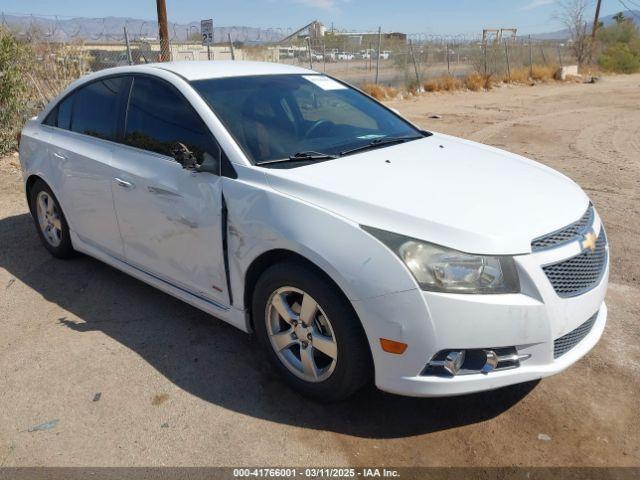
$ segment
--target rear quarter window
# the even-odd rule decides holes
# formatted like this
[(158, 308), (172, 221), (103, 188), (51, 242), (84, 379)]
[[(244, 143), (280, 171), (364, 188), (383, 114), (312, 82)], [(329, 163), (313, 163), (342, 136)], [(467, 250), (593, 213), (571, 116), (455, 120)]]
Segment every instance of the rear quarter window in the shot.
[(43, 123), (46, 125), (53, 126), (68, 130), (71, 128), (71, 116), (75, 94), (71, 94), (64, 99), (57, 105), (54, 108), (48, 115)]

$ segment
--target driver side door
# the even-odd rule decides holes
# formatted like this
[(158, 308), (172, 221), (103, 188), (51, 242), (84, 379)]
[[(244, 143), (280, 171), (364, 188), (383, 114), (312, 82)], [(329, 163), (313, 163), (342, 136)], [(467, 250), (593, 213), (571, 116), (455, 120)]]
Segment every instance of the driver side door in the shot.
[(221, 150), (207, 127), (185, 98), (170, 83), (148, 76), (134, 76), (129, 98), (123, 134), (123, 144), (116, 146), (113, 156), (114, 177), (112, 181), (112, 189), (118, 224), (123, 241), (125, 260), (132, 266), (202, 299), (224, 305), (229, 305), (225, 268), (223, 258), (222, 221), (222, 182), (219, 175), (186, 169), (172, 157), (172, 150), (180, 143), (192, 151), (200, 163), (220, 160)]

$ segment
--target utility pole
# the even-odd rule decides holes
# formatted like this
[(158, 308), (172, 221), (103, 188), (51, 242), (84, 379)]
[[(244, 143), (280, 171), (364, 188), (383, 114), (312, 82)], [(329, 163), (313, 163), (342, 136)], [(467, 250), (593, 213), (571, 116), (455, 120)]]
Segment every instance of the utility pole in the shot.
[(127, 54), (128, 65), (132, 65), (133, 63), (128, 34), (126, 26), (124, 28), (124, 37), (126, 46)]
[(598, 26), (600, 12), (601, 4), (601, 0), (598, 0), (597, 3), (595, 14), (594, 22), (592, 30), (592, 41), (595, 41), (595, 38)]
[(169, 41), (167, 17), (166, 8), (166, 4), (165, 0), (156, 0), (157, 6), (157, 16), (159, 28), (160, 52), (160, 60), (161, 62), (170, 60), (170, 54)]

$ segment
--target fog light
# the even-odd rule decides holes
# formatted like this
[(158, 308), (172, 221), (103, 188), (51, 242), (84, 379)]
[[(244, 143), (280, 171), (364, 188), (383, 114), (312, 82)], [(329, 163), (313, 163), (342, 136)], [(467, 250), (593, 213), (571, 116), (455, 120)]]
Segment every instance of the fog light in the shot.
[(464, 362), (465, 358), (465, 351), (464, 350), (460, 351), (452, 351), (448, 353), (444, 361), (443, 368), (448, 372), (453, 375), (457, 374), (461, 368)]
[(483, 350), (486, 357), (486, 361), (484, 365), (481, 370), (482, 373), (489, 373), (497, 367), (499, 360), (498, 356), (495, 351), (491, 350)]
[(519, 367), (521, 362), (530, 358), (532, 354), (520, 354), (515, 347), (493, 347), (495, 348), (454, 349), (441, 350), (432, 357), (420, 375), (425, 376), (433, 375), (449, 377), (474, 374), (487, 374), (494, 371), (500, 371)]

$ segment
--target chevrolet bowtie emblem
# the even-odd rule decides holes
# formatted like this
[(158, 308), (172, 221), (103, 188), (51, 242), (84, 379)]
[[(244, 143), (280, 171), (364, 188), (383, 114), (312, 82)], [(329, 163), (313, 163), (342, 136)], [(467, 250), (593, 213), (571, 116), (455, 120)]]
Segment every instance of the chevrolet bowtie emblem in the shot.
[(583, 252), (587, 251), (594, 252), (596, 248), (597, 236), (593, 230), (594, 229), (590, 229), (583, 233), (580, 241), (580, 245)]

